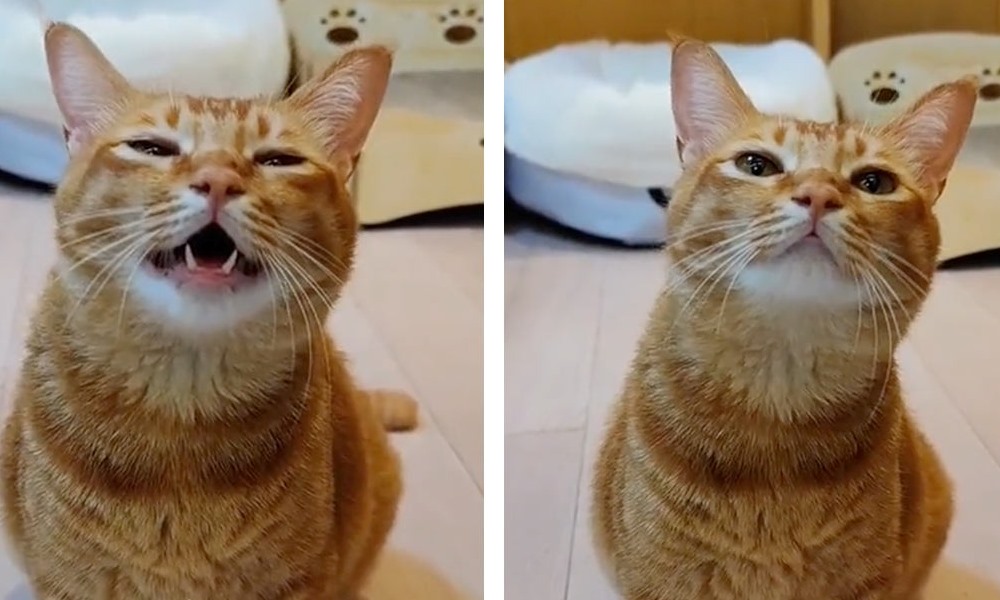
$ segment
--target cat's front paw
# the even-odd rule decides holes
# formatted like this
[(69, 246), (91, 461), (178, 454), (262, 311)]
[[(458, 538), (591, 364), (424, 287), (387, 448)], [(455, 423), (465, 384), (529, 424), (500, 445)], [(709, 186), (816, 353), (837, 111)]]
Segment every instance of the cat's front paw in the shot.
[(394, 432), (414, 430), (418, 423), (418, 405), (415, 399), (409, 394), (400, 390), (380, 389), (361, 390), (360, 394), (371, 403), (378, 417), (386, 430)]

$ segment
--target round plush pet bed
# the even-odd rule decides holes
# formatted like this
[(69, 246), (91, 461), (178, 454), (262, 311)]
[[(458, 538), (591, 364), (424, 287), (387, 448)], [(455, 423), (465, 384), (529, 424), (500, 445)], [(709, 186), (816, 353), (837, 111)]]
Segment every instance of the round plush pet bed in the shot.
[(662, 243), (664, 236), (664, 209), (669, 199), (669, 190), (657, 187), (645, 189), (575, 176), (544, 167), (508, 152), (505, 157), (505, 187), (514, 200), (536, 213), (572, 229), (608, 240), (620, 242), (632, 246), (650, 246)]
[(923, 94), (939, 84), (965, 77), (978, 78), (978, 97), (970, 129), (957, 165), (950, 174), (941, 199), (934, 204), (942, 233), (941, 262), (1000, 248), (1000, 229), (996, 225), (1000, 218), (1000, 157), (996, 150), (1000, 142), (1000, 35), (955, 32), (905, 35), (873, 40), (844, 48), (831, 60), (830, 71), (844, 119), (877, 124), (886, 122), (902, 114)]
[(873, 123), (883, 123), (899, 115), (923, 94), (939, 84), (965, 77), (974, 77), (979, 79), (979, 100), (976, 105), (972, 126), (1000, 126), (1000, 36), (974, 33), (927, 33), (884, 38), (847, 47), (838, 53), (830, 63), (830, 72), (844, 117), (851, 120)]
[[(290, 52), (280, 9), (277, 0), (108, 0), (88, 3), (71, 0), (40, 0), (48, 19), (73, 23), (89, 35), (118, 69), (139, 87), (213, 96), (251, 96), (281, 93), (289, 76)], [(0, 57), (0, 114), (0, 170), (45, 184), (54, 184), (61, 177), (66, 161), (61, 119), (52, 95), (44, 56), (42, 28), (35, 0), (0, 1)]]
[[(512, 64), (505, 75), (505, 143), (508, 154), (505, 185), (512, 198), (525, 207), (583, 232), (631, 244), (662, 243), (664, 229), (662, 204), (680, 172), (670, 100), (669, 80), (671, 53), (669, 44), (612, 44), (605, 42), (591, 42), (560, 47)], [(715, 44), (714, 46), (756, 106), (763, 111), (819, 121), (834, 121), (837, 115), (835, 97), (823, 61), (811, 47), (797, 41), (783, 40), (764, 45)]]

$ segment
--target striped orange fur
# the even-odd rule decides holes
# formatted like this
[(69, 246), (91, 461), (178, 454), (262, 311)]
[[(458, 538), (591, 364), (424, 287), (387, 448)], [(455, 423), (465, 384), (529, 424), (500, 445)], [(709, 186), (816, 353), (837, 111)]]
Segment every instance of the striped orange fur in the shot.
[(705, 43), (686, 40), (675, 45), (672, 68), (673, 107), (684, 169), (668, 211), (668, 285), (657, 299), (600, 448), (593, 485), (595, 543), (607, 570), (625, 600), (915, 600), (944, 544), (952, 516), (951, 486), (940, 462), (905, 408), (893, 354), (928, 293), (939, 246), (939, 229), (932, 211), (972, 117), (976, 87), (965, 80), (935, 88), (895, 122), (881, 127), (814, 123), (758, 113), (720, 59)]
[[(346, 181), (383, 98), (392, 59), (381, 49), (356, 50), (286, 100), (213, 99), (134, 90), (79, 29), (56, 23), (46, 31), (45, 42), (55, 95), (65, 119), (71, 163), (55, 199), (59, 257), (34, 316), (14, 408), (4, 430), (0, 458), (4, 525), (38, 600), (146, 600), (349, 599), (357, 597), (392, 526), (402, 488), (399, 463), (384, 430), (413, 428), (416, 417), (414, 400), (399, 392), (358, 390), (323, 324), (351, 269), (358, 225)], [(195, 237), (210, 230), (213, 238), (192, 251), (193, 267), (175, 251), (196, 246)], [(233, 262), (210, 254), (224, 245)]]

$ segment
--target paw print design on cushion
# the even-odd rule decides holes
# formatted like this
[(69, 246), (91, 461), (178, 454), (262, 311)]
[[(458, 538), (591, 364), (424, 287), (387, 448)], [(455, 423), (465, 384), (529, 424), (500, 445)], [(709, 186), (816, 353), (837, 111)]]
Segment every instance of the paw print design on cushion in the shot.
[[(979, 97), (981, 100), (992, 101), (1000, 99), (1000, 83), (996, 78), (1000, 77), (1000, 68), (994, 70), (989, 68), (984, 68), (981, 73), (981, 85), (979, 89)], [(993, 78), (993, 81), (984, 81), (983, 78)]]
[(458, 45), (466, 44), (481, 36), (481, 28), (483, 21), (483, 16), (478, 8), (474, 7), (461, 8), (453, 7), (447, 13), (439, 15), (438, 20), (443, 26), (443, 37), (447, 42)]
[(895, 71), (889, 71), (885, 76), (879, 71), (874, 71), (869, 79), (865, 80), (864, 85), (870, 88), (873, 88), (869, 95), (871, 102), (881, 105), (891, 104), (897, 101), (901, 95), (897, 88), (905, 83), (905, 79), (898, 76)]
[(336, 7), (320, 20), (321, 25), (328, 27), (326, 37), (331, 44), (338, 46), (349, 46), (358, 41), (361, 36), (361, 26), (368, 20), (354, 7)]

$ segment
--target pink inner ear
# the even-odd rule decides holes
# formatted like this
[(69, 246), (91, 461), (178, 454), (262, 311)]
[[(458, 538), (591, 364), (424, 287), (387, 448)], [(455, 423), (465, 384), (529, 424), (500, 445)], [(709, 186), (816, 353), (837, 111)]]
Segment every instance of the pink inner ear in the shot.
[(373, 47), (349, 52), (343, 56), (320, 77), (305, 84), (288, 99), (289, 103), (305, 113), (307, 119), (316, 129), (318, 135), (322, 137), (329, 156), (345, 174), (353, 169), (353, 165), (367, 137), (383, 99), (391, 68), (392, 55), (384, 48)]
[(919, 167), (920, 177), (926, 185), (943, 189), (943, 183), (951, 169), (965, 139), (972, 117), (977, 95), (976, 85), (967, 80), (940, 86), (929, 92), (907, 113), (889, 126), (890, 131), (894, 130), (901, 148)]
[(732, 130), (756, 112), (753, 106), (723, 61), (711, 47), (701, 42), (685, 41), (678, 45), (673, 52), (671, 77), (672, 107), (678, 135), (678, 149), (682, 163), (697, 162), (728, 136)]
[(89, 140), (89, 137), (79, 128), (72, 130), (64, 128), (64, 132), (66, 133), (66, 144), (68, 152), (72, 155), (77, 153), (80, 149), (84, 147)]
[(124, 78), (85, 34), (74, 26), (57, 22), (46, 29), (44, 41), (46, 56), (53, 94), (64, 120), (64, 137), (71, 155), (91, 141), (94, 136), (113, 119), (132, 89)]

